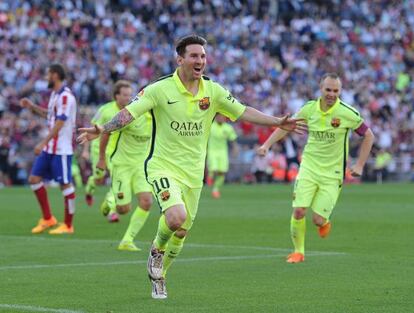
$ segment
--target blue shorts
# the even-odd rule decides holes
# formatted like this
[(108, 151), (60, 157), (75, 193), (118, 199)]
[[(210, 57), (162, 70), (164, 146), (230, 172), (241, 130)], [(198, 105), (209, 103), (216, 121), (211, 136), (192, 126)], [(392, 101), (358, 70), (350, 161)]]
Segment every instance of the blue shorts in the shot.
[(34, 176), (39, 176), (45, 179), (54, 180), (60, 184), (67, 184), (72, 182), (71, 163), (72, 155), (58, 155), (46, 153), (45, 151), (41, 151), (43, 152), (38, 156), (36, 158), (32, 168), (31, 175)]

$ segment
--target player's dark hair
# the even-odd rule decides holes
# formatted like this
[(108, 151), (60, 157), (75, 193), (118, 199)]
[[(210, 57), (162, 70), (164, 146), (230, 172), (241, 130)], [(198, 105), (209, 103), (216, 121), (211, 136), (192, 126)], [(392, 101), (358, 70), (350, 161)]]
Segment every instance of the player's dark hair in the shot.
[(179, 39), (176, 46), (176, 50), (177, 54), (183, 57), (186, 51), (186, 47), (189, 45), (194, 44), (198, 44), (204, 47), (207, 43), (206, 39), (198, 35), (194, 34), (190, 35), (188, 35)]
[(113, 91), (113, 99), (115, 99), (115, 96), (119, 94), (120, 94), (122, 88), (132, 88), (131, 83), (129, 81), (125, 80), (119, 80), (114, 84)]
[(327, 78), (335, 79), (339, 80), (341, 83), (341, 79), (340, 77), (337, 73), (333, 72), (329, 72), (331, 73), (325, 73), (322, 77), (320, 81), (321, 85)]
[(65, 70), (63, 66), (64, 65), (62, 65), (58, 63), (54, 63), (49, 66), (49, 70), (51, 73), (55, 73), (58, 74), (59, 78), (61, 81), (65, 80), (66, 76)]

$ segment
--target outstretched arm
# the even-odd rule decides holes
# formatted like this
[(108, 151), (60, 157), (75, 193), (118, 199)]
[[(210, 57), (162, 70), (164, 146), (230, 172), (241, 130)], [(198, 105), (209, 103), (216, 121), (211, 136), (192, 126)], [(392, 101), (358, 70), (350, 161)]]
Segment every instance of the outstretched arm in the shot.
[(306, 124), (304, 119), (300, 118), (291, 118), (287, 115), (280, 117), (271, 116), (263, 113), (251, 107), (246, 107), (246, 109), (242, 115), (241, 115), (240, 119), (246, 121), (256, 124), (267, 126), (276, 126), (286, 131), (292, 131), (301, 134), (307, 129)]
[(364, 136), (363, 140), (361, 144), (358, 158), (355, 165), (351, 167), (351, 175), (355, 177), (358, 177), (362, 175), (363, 168), (369, 156), (375, 137), (371, 130), (371, 129), (368, 128), (365, 133)]
[(102, 133), (110, 133), (117, 130), (122, 128), (132, 122), (134, 118), (127, 109), (124, 108), (117, 114), (112, 118), (112, 120), (101, 126), (95, 125), (94, 127), (86, 128), (81, 128), (77, 129), (82, 133), (78, 136), (77, 141), (82, 144), (88, 141), (91, 141), (98, 137)]

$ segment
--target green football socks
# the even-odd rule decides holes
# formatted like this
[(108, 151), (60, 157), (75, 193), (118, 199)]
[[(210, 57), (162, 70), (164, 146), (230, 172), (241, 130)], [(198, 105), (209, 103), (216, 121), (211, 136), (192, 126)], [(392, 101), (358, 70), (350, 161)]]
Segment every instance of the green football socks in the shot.
[(131, 216), (129, 225), (127, 230), (123, 237), (122, 241), (131, 242), (132, 242), (141, 229), (145, 223), (149, 215), (149, 211), (144, 210), (138, 206), (135, 210)]
[(168, 242), (167, 249), (166, 247), (166, 252), (163, 259), (163, 276), (165, 277), (167, 271), (176, 257), (178, 256), (182, 249), (185, 240), (185, 236), (184, 238), (180, 238), (174, 235), (175, 236), (172, 236)]
[(293, 214), (291, 218), (290, 228), (292, 241), (295, 249), (295, 252), (304, 254), (305, 242), (306, 223), (306, 219), (304, 216), (303, 218), (298, 220), (294, 218)]
[(162, 214), (159, 220), (158, 228), (155, 240), (154, 239), (154, 244), (155, 248), (156, 248), (163, 251), (166, 249), (167, 244), (174, 232), (168, 226), (165, 219), (165, 215), (163, 214)]
[(215, 180), (214, 178), (213, 190), (218, 191), (219, 191), (222, 186), (223, 185), (225, 180), (225, 176), (223, 175), (216, 175)]

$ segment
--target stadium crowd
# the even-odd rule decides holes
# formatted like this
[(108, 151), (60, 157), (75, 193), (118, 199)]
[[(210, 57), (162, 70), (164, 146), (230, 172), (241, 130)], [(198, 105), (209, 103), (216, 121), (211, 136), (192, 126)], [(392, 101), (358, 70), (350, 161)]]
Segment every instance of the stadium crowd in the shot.
[[(343, 81), (342, 99), (359, 110), (377, 137), (377, 156), (388, 152), (394, 160), (399, 159), (398, 170), (404, 173), (412, 173), (411, 163), (414, 158), (414, 22), (414, 0), (392, 2), (384, 0), (311, 1), (291, 0), (174, 1), (168, 0), (66, 1), (15, 0), (0, 3), (0, 183), (25, 184), (33, 157), (33, 148), (45, 131), (45, 122), (18, 106), (18, 100), (25, 95), (35, 102), (47, 107), (48, 91), (44, 72), (51, 61), (60, 62), (66, 66), (70, 75), (68, 82), (81, 106), (78, 125), (87, 125), (97, 106), (109, 100), (112, 83), (120, 78), (132, 81), (136, 90), (158, 77), (172, 72), (176, 66), (171, 50), (175, 39), (190, 33), (198, 33), (208, 39), (208, 75), (229, 88), (236, 98), (267, 113), (277, 115), (295, 111), (318, 91), (319, 78), (326, 72), (338, 72)], [(295, 137), (289, 147), (276, 147), (272, 159), (265, 163), (254, 155), (254, 145), (263, 142), (272, 131), (244, 123), (237, 123), (241, 148), (232, 161), (252, 165), (248, 170), (260, 176), (280, 155), (297, 158), (305, 138)], [(388, 166), (396, 170), (397, 162)], [(247, 182), (256, 180), (245, 176)], [(295, 150), (293, 157), (291, 147)]]

